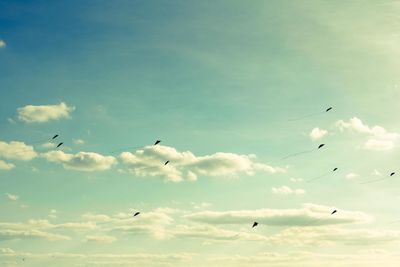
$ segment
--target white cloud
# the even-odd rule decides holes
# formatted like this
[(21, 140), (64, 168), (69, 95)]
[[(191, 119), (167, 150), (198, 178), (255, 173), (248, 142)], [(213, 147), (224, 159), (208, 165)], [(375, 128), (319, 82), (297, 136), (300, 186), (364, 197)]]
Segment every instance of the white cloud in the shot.
[(0, 170), (10, 170), (14, 168), (16, 166), (10, 163), (5, 162), (1, 160), (0, 161)]
[(67, 106), (63, 101), (59, 104), (55, 105), (38, 105), (40, 106), (28, 105), (17, 109), (18, 116), (19, 120), (30, 123), (36, 122), (41, 123), (46, 122), (50, 120), (58, 120), (62, 118), (69, 118), (71, 112), (75, 111), (75, 107)]
[(6, 46), (6, 42), (4, 40), (0, 40), (0, 48), (5, 48)]
[(381, 177), (382, 175), (380, 171), (376, 169), (374, 169), (374, 172), (373, 170), (372, 175)]
[(54, 162), (58, 163), (63, 164), (64, 168), (73, 170), (84, 171), (102, 171), (110, 169), (116, 163), (116, 159), (111, 156), (105, 156), (92, 152), (80, 152), (76, 154), (68, 154), (61, 151), (50, 151), (41, 155), (50, 162)]
[(90, 235), (86, 236), (86, 241), (88, 242), (105, 243), (112, 243), (116, 241), (117, 239), (115, 237), (106, 235)]
[(6, 193), (7, 198), (12, 201), (17, 201), (19, 198), (19, 196), (12, 194)]
[(282, 186), (277, 188), (273, 187), (272, 189), (272, 193), (276, 195), (286, 196), (289, 195), (303, 195), (305, 194), (305, 190), (301, 189), (291, 189), (290, 187), (286, 186)]
[(31, 262), (43, 262), (54, 261), (55, 258), (69, 266), (89, 267), (100, 266), (124, 266), (147, 267), (185, 266), (189, 266), (192, 259), (195, 254), (185, 253), (155, 254), (147, 253), (119, 254), (105, 253), (87, 254), (57, 252), (43, 253), (18, 252), (8, 248), (0, 248), (0, 258), (4, 259), (6, 257), (10, 258), (10, 265), (6, 266), (15, 266), (16, 262), (20, 262), (22, 258), (26, 258)]
[(335, 227), (307, 228), (292, 227), (284, 230), (276, 235), (271, 237), (271, 241), (283, 244), (304, 245), (332, 245), (338, 243), (346, 245), (377, 245), (385, 243), (396, 242), (400, 242), (400, 232), (398, 231), (377, 230), (359, 229), (343, 229)]
[(290, 181), (294, 183), (300, 183), (304, 181), (304, 179), (300, 178), (290, 178)]
[(302, 226), (325, 225), (343, 224), (350, 223), (368, 222), (372, 220), (370, 216), (364, 213), (360, 212), (347, 211), (341, 210), (332, 217), (331, 213), (334, 207), (330, 207), (312, 204), (304, 204), (302, 209), (264, 209), (252, 210), (230, 211), (224, 211), (220, 212), (216, 211), (207, 211), (197, 212), (183, 216), (189, 220), (212, 224), (248, 224), (254, 221), (261, 223), (259, 224), (286, 226)]
[(85, 141), (81, 139), (73, 139), (74, 144), (78, 145), (82, 145), (85, 144)]
[(27, 161), (31, 160), (37, 156), (37, 154), (34, 150), (32, 146), (26, 145), (25, 143), (16, 141), (12, 141), (8, 143), (6, 142), (0, 141), (0, 158), (2, 158), (14, 160), (18, 160)]
[(172, 236), (176, 238), (195, 238), (216, 241), (235, 241), (239, 240), (246, 241), (265, 241), (269, 240), (265, 236), (238, 231), (234, 231), (222, 229), (211, 225), (201, 224), (191, 225), (190, 226), (184, 225), (179, 225), (171, 231)]
[(48, 149), (52, 149), (56, 147), (56, 144), (51, 142), (47, 142), (45, 143), (41, 145), (39, 145), (43, 148)]
[(336, 126), (342, 131), (346, 130), (346, 129), (354, 132), (363, 134), (367, 135), (367, 139), (364, 144), (364, 148), (368, 150), (382, 151), (389, 150), (393, 149), (400, 139), (400, 134), (396, 133), (388, 132), (382, 127), (378, 125), (371, 127), (363, 123), (360, 119), (354, 117), (347, 122), (340, 120), (336, 122)]
[[(159, 145), (157, 146), (148, 146), (133, 153), (127, 152), (123, 152), (120, 156), (121, 161), (126, 165), (133, 174), (140, 176), (158, 176), (167, 181), (178, 182), (185, 180), (195, 181), (199, 175), (215, 177), (220, 176), (230, 177), (240, 175), (238, 174), (252, 175), (257, 172), (277, 173), (286, 171), (283, 169), (256, 162), (256, 157), (253, 155), (241, 155), (230, 153), (225, 153), (219, 152), (211, 155), (203, 156), (195, 156), (191, 151), (179, 152), (175, 148)], [(167, 166), (163, 165), (167, 160), (171, 161)]]
[(312, 140), (318, 140), (322, 138), (329, 133), (327, 132), (329, 131), (321, 129), (317, 127), (313, 129), (312, 130), (309, 135)]
[(359, 175), (355, 173), (350, 173), (346, 175), (346, 179), (350, 179), (348, 180), (354, 179), (359, 177)]
[(36, 238), (49, 240), (53, 241), (58, 240), (69, 240), (70, 238), (64, 235), (48, 233), (49, 232), (45, 232), (38, 230), (0, 230), (0, 240), (4, 240), (23, 239), (29, 239)]

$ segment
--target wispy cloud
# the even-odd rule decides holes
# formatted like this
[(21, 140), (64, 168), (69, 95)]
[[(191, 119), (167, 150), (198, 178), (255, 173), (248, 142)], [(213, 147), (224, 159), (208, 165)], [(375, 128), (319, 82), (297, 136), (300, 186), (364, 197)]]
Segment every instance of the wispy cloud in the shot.
[(323, 225), (329, 225), (353, 223), (365, 222), (369, 222), (372, 218), (365, 213), (352, 211), (341, 211), (333, 217), (330, 214), (334, 208), (330, 207), (312, 204), (304, 204), (302, 209), (264, 209), (252, 210), (230, 211), (204, 211), (185, 215), (185, 218), (194, 221), (212, 224), (249, 224), (249, 222), (256, 221), (260, 223), (260, 224), (286, 226), (300, 226)]
[(273, 187), (271, 190), (273, 194), (282, 196), (295, 195), (303, 195), (305, 194), (305, 190), (303, 189), (293, 189), (287, 186), (283, 186), (279, 187)]
[(17, 201), (19, 198), (19, 196), (12, 194), (6, 193), (7, 198), (12, 201)]
[(116, 241), (118, 239), (112, 236), (104, 235), (90, 235), (86, 236), (86, 242), (104, 243), (112, 243)]

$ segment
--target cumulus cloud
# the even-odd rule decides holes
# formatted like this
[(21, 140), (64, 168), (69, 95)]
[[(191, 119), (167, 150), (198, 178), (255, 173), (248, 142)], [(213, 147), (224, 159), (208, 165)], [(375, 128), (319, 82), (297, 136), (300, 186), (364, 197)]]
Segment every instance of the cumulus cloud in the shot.
[(12, 194), (6, 193), (7, 198), (12, 201), (17, 201), (19, 198), (19, 196)]
[(329, 133), (327, 132), (329, 131), (321, 129), (317, 127), (313, 129), (312, 130), (309, 135), (312, 140), (318, 140), (322, 138)]
[(329, 225), (353, 223), (368, 222), (372, 220), (370, 216), (362, 212), (348, 211), (341, 210), (334, 216), (329, 215), (335, 207), (324, 206), (312, 204), (304, 204), (302, 208), (298, 209), (264, 209), (252, 210), (230, 211), (203, 211), (185, 215), (185, 218), (193, 221), (211, 224), (247, 224), (252, 221), (256, 221), (262, 224), (276, 226), (304, 226), (325, 225)]
[(0, 49), (3, 48), (7, 47), (6, 46), (6, 42), (4, 40), (0, 40)]
[(71, 113), (75, 110), (75, 107), (69, 106), (63, 102), (59, 104), (53, 105), (40, 105), (36, 106), (32, 105), (28, 105), (17, 109), (18, 119), (24, 122), (31, 123), (43, 123), (52, 120), (58, 120), (64, 118), (69, 118)]
[(16, 166), (10, 163), (8, 163), (4, 161), (0, 160), (0, 170), (10, 170), (14, 168)]
[(358, 133), (367, 135), (367, 139), (364, 144), (364, 148), (368, 150), (382, 151), (389, 150), (393, 149), (400, 139), (400, 134), (396, 133), (389, 132), (384, 128), (378, 125), (371, 127), (363, 123), (359, 118), (353, 117), (347, 122), (342, 120), (336, 121), (336, 126), (342, 131), (347, 130)]
[(62, 151), (50, 151), (41, 155), (50, 162), (53, 162), (63, 164), (64, 168), (67, 169), (82, 171), (102, 171), (110, 169), (116, 163), (116, 159), (111, 156), (105, 156), (92, 152), (81, 152), (74, 154), (69, 154)]
[[(230, 153), (225, 153), (219, 152), (211, 155), (201, 156), (195, 156), (191, 151), (179, 152), (175, 148), (159, 145), (157, 146), (149, 146), (139, 150), (134, 153), (128, 152), (121, 153), (120, 157), (121, 161), (125, 164), (132, 173), (139, 176), (155, 176), (162, 177), (165, 181), (179, 182), (184, 180), (188, 180), (192, 181), (197, 180), (198, 176), (208, 176), (212, 177), (223, 176), (236, 176), (240, 174), (252, 175), (257, 172), (276, 173), (285, 171), (285, 169), (279, 168), (256, 162), (256, 157), (253, 155), (241, 155)], [(164, 167), (164, 163), (169, 159), (170, 163)]]
[(276, 195), (286, 196), (289, 195), (303, 195), (305, 194), (305, 190), (301, 189), (291, 189), (291, 188), (287, 186), (283, 186), (281, 187), (275, 188), (274, 186), (272, 189), (272, 193)]
[(28, 161), (34, 159), (37, 155), (37, 153), (35, 152), (33, 147), (25, 144), (26, 143), (16, 141), (12, 141), (8, 143), (6, 142), (0, 141), (0, 158), (8, 159), (13, 160), (17, 160)]

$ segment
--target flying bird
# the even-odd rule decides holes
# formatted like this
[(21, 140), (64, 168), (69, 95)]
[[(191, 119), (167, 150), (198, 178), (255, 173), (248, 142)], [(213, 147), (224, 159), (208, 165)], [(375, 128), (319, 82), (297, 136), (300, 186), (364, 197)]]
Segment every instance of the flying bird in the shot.
[(318, 147), (318, 148), (310, 150), (308, 150), (304, 151), (291, 154), (288, 155), (280, 159), (281, 160), (282, 160), (296, 156), (304, 154), (307, 154), (318, 150), (324, 146), (326, 145), (324, 144), (320, 144)]
[(296, 121), (307, 118), (316, 116), (321, 115), (327, 112), (328, 112), (334, 108), (330, 107), (325, 110), (320, 112), (319, 112), (308, 114), (301, 117), (296, 118), (288, 120), (291, 121)]
[(155, 145), (159, 144), (161, 141), (162, 140), (155, 140), (157, 141), (153, 144)]
[(359, 183), (361, 184), (365, 184), (377, 182), (385, 180), (390, 178), (396, 174), (397, 173), (393, 172), (387, 177), (378, 179), (370, 180), (365, 182)]
[(331, 215), (335, 214), (337, 211), (338, 210), (335, 210), (331, 212)]
[(171, 161), (167, 160), (169, 161), (166, 161), (164, 165), (166, 165)]
[(52, 140), (56, 139), (59, 135), (57, 134), (53, 136), (52, 139)]
[(58, 148), (63, 145), (63, 142), (62, 142), (58, 144), (57, 147)]
[(258, 224), (258, 222), (254, 222), (252, 226), (252, 228), (256, 227)]
[(140, 213), (141, 212), (135, 212), (133, 216), (134, 217), (138, 216)]
[(321, 175), (308, 180), (305, 182), (307, 183), (317, 180), (326, 176), (332, 173), (333, 172), (337, 171), (339, 169), (336, 167), (331, 171), (327, 172)]

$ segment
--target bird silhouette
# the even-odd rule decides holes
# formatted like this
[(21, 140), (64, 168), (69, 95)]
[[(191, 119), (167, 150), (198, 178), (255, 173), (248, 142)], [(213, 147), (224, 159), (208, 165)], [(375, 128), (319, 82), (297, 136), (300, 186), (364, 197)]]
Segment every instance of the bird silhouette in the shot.
[(256, 227), (258, 224), (258, 222), (254, 222), (252, 226), (252, 228)]

